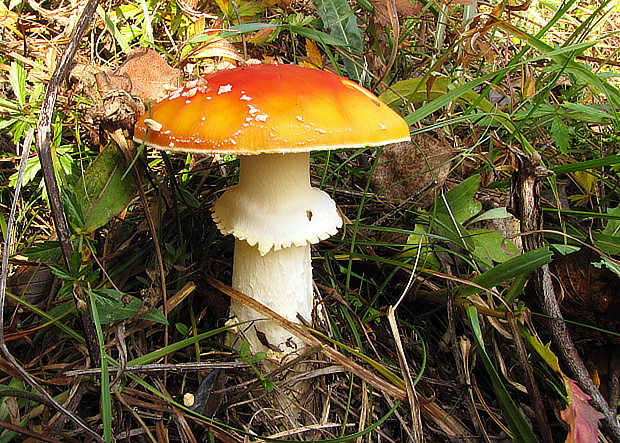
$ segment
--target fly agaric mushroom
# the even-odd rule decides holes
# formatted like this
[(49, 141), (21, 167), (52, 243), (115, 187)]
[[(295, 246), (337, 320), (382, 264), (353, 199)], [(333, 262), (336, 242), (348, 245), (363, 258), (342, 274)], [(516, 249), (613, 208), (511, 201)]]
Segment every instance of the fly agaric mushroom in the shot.
[[(294, 322), (311, 320), (313, 305), (313, 290), (310, 246), (335, 234), (343, 222), (333, 200), (324, 192), (310, 186), (310, 151), (375, 146), (409, 140), (409, 127), (402, 118), (370, 92), (350, 80), (328, 72), (299, 66), (262, 64), (215, 72), (188, 83), (151, 108), (136, 124), (134, 140), (162, 150), (240, 156), (239, 183), (228, 189), (215, 203), (212, 209), (214, 220), (221, 233), (235, 236), (232, 286)], [(302, 343), (271, 321), (257, 321), (244, 331), (254, 351), (266, 351), (268, 347), (286, 353), (293, 351)], [(233, 300), (230, 310), (240, 322), (260, 319), (258, 313)]]

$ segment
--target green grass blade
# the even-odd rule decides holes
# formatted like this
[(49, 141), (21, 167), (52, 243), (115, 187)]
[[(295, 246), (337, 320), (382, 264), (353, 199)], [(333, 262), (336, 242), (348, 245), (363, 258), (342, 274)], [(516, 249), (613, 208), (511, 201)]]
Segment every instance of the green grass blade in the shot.
[(403, 379), (399, 377), (385, 366), (377, 361), (358, 351), (350, 347), (345, 344), (331, 338), (314, 329), (306, 328), (315, 335), (320, 337), (325, 340), (350, 353), (371, 366), (381, 374), (389, 381), (399, 388), (405, 389), (405, 384)]
[(125, 54), (129, 53), (131, 48), (129, 44), (116, 25), (109, 16), (102, 6), (97, 6), (97, 13), (105, 23), (108, 30), (122, 49)]
[(417, 122), (452, 102), (458, 100), (468, 92), (481, 85), (491, 81), (499, 75), (503, 75), (510, 71), (522, 66), (546, 59), (558, 59), (565, 62), (566, 58), (559, 58), (567, 53), (580, 52), (592, 46), (592, 43), (586, 43), (563, 48), (557, 48), (551, 51), (548, 45), (543, 46), (547, 51), (543, 54), (518, 63), (508, 67), (503, 68), (470, 81), (433, 100), (405, 117), (406, 122), (411, 125)]
[(205, 339), (230, 329), (231, 327), (227, 326), (227, 327), (218, 328), (177, 342), (127, 362), (127, 366), (133, 366), (147, 364), (162, 358), (166, 355), (175, 352), (188, 346), (190, 346), (201, 340)]
[(560, 213), (563, 215), (573, 216), (576, 217), (593, 218), (613, 220), (620, 220), (620, 217), (617, 215), (607, 213), (593, 212), (589, 211), (569, 210), (565, 210), (563, 209), (559, 210), (556, 208), (543, 208), (543, 211), (549, 212)]
[(523, 443), (537, 442), (538, 440), (509, 393), (486, 351), (483, 337), (479, 322), (477, 309), (473, 306), (469, 305), (466, 310), (477, 349), (483, 363), (491, 380), (495, 394), (508, 426), (512, 433), (512, 441)]
[(53, 317), (46, 312), (28, 302), (20, 297), (18, 297), (11, 293), (7, 292), (6, 295), (14, 302), (26, 306), (28, 309), (46, 320), (45, 327), (50, 326), (55, 326), (72, 338), (80, 343), (84, 344), (85, 340), (82, 335), (60, 321), (64, 318), (73, 313), (73, 311), (68, 311), (57, 317)]
[(534, 48), (560, 66), (565, 66), (566, 71), (574, 75), (580, 80), (594, 89), (604, 93), (613, 105), (612, 111), (618, 119), (616, 112), (620, 105), (620, 90), (610, 84), (602, 79), (584, 65), (576, 62), (573, 59), (574, 55), (581, 53), (587, 49), (597, 44), (597, 42), (586, 42), (560, 48), (563, 49), (569, 49), (569, 51), (559, 51), (543, 41), (512, 25), (506, 22), (500, 21), (497, 26), (516, 36), (525, 40)]
[(557, 166), (550, 169), (556, 174), (564, 174), (572, 172), (580, 171), (584, 171), (588, 169), (594, 169), (602, 167), (620, 164), (620, 154), (609, 156), (580, 162)]
[[(477, 285), (490, 289), (520, 275), (527, 274), (540, 267), (551, 262), (552, 258), (552, 254), (548, 247), (545, 247), (524, 253), (505, 262), (497, 265), (472, 280)], [(480, 292), (479, 288), (472, 286), (466, 286), (460, 296), (465, 297)]]
[(107, 442), (112, 442), (112, 407), (110, 386), (109, 371), (107, 353), (105, 346), (105, 338), (102, 330), (96, 305), (92, 293), (90, 299), (90, 304), (93, 321), (96, 330), (101, 358), (101, 376), (100, 380), (101, 396), (101, 412), (103, 431), (103, 439)]

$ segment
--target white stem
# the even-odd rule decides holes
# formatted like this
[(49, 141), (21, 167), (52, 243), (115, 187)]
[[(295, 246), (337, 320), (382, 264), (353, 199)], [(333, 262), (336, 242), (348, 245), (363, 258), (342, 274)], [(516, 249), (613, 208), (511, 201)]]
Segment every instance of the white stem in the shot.
[[(236, 240), (235, 248), (232, 286), (277, 312), (288, 320), (299, 323), (298, 316), (309, 322), (312, 322), (313, 296), (310, 245), (288, 247), (262, 255), (256, 246), (251, 246), (243, 240)], [(263, 320), (241, 326), (244, 335), (250, 342), (254, 351), (279, 350), (287, 354), (294, 351), (303, 344), (300, 340), (292, 337), (290, 333), (270, 320)], [(265, 318), (263, 316), (233, 299), (230, 312), (241, 322)], [(257, 335), (257, 330), (263, 333)]]
[[(241, 157), (239, 184), (226, 191), (214, 205), (213, 216), (218, 228), (225, 234), (233, 234), (236, 238), (233, 274), (233, 287), (265, 305), (291, 321), (299, 322), (298, 316), (312, 322), (313, 295), (310, 245), (335, 234), (342, 223), (334, 202), (327, 194), (310, 186), (309, 153), (291, 154), (264, 154)], [(264, 351), (269, 348), (291, 353), (303, 343), (271, 321), (258, 321), (250, 326), (244, 324), (245, 334), (255, 351)], [(234, 301), (230, 311), (242, 322), (263, 318), (260, 314)]]
[[(310, 179), (310, 153), (305, 152), (292, 154), (265, 154), (240, 157), (239, 180), (239, 185), (256, 193), (260, 192), (260, 201), (275, 212), (287, 207), (292, 202), (297, 200), (311, 188)], [(250, 188), (255, 185), (259, 188)], [(264, 206), (263, 210), (268, 208)]]

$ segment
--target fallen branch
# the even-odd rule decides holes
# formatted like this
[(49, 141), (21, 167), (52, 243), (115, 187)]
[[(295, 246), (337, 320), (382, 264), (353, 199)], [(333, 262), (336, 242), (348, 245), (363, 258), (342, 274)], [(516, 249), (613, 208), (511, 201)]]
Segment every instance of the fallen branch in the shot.
[[(532, 280), (541, 309), (548, 319), (548, 325), (554, 343), (559, 351), (562, 362), (568, 369), (570, 376), (576, 380), (580, 388), (591, 397), (591, 404), (604, 415), (603, 426), (615, 443), (620, 441), (620, 425), (616, 417), (616, 413), (612, 410), (592, 380), (582, 360), (579, 355), (565, 323), (560, 309), (552, 282), (551, 273), (548, 265), (545, 265), (534, 271)], [(521, 222), (521, 231), (530, 234), (523, 236), (524, 252), (534, 250), (544, 246), (542, 229), (543, 221), (542, 211), (538, 201), (540, 183), (541, 179), (551, 174), (549, 170), (545, 168), (539, 155), (535, 152), (530, 156), (513, 149), (519, 163), (518, 171), (512, 177), (512, 205), (513, 213)]]

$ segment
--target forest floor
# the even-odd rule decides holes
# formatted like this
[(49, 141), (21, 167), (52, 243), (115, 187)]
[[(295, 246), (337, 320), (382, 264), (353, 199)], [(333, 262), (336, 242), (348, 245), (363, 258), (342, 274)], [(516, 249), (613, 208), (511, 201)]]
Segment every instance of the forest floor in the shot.
[[(616, 412), (620, 388), (620, 159), (618, 58), (620, 9), (615, 1), (515, 2), (374, 0), (264, 0), (67, 2), (12, 1), (0, 3), (0, 226), (3, 236), (0, 354), (0, 441), (238, 442), (269, 441), (365, 442), (480, 441), (620, 441)], [(316, 311), (312, 327), (297, 332), (308, 346), (283, 362), (272, 354), (228, 346), (230, 297), (234, 239), (219, 232), (210, 215), (214, 200), (238, 178), (239, 160), (235, 156), (169, 153), (132, 143), (132, 129), (138, 117), (173, 88), (211, 72), (256, 63), (294, 64), (334, 72), (363, 85), (400, 114), (411, 128), (412, 140), (388, 146), (312, 153), (311, 182), (334, 198), (345, 221), (339, 233), (312, 246)]]

